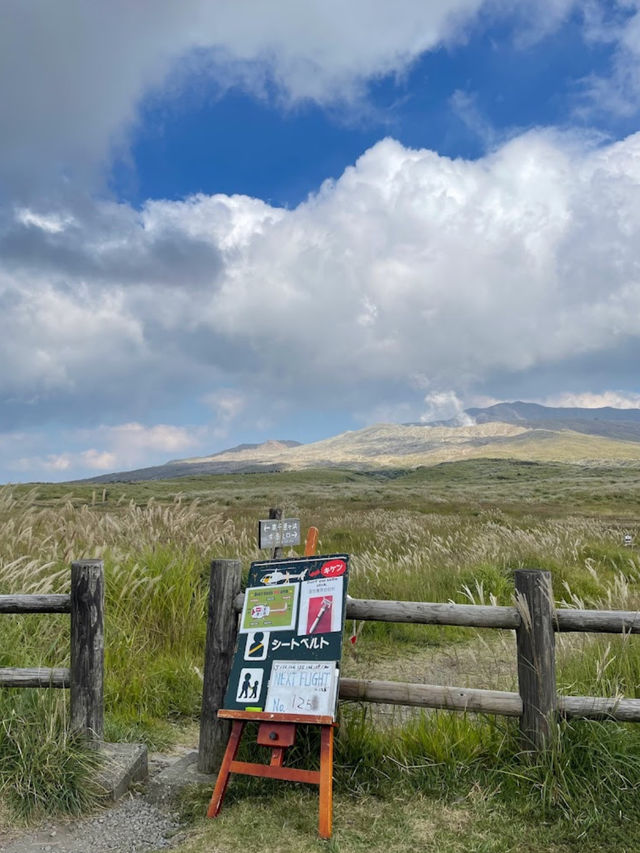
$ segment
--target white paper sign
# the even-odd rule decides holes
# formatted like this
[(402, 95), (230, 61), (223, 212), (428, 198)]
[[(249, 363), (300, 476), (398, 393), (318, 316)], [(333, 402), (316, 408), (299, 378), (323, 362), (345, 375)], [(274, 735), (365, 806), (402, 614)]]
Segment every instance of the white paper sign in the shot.
[(272, 667), (264, 711), (271, 713), (334, 716), (338, 678), (337, 662), (274, 661)]
[(323, 578), (306, 582), (300, 585), (300, 604), (298, 624), (298, 635), (317, 634), (340, 631), (342, 626), (343, 577), (329, 579)]

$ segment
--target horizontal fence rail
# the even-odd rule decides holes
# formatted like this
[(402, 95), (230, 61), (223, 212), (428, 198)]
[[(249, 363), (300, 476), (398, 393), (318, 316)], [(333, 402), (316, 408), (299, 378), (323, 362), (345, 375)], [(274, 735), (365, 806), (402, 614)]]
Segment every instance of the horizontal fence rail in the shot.
[[(557, 695), (555, 668), (555, 632), (579, 632), (625, 634), (640, 634), (640, 612), (554, 608), (550, 572), (535, 570), (516, 570), (515, 575), (514, 606), (504, 606), (358, 599), (347, 596), (346, 618), (358, 621), (374, 621), (515, 630), (518, 674), (518, 692), (348, 678), (340, 678), (339, 699), (518, 717), (524, 749), (544, 750), (549, 742), (553, 717), (640, 722), (640, 699)], [(224, 721), (213, 722), (222, 703), (236, 636), (236, 620), (229, 617), (243, 609), (244, 595), (240, 590), (240, 561), (218, 560), (211, 565), (211, 587), (217, 594), (210, 599), (207, 656), (209, 671), (205, 665), (205, 690), (208, 721), (201, 722), (207, 733), (206, 740), (201, 733), (199, 769), (213, 769), (216, 765), (215, 749), (224, 738)], [(215, 624), (219, 633), (214, 640)]]
[(0, 595), (0, 614), (37, 613), (71, 613), (71, 594), (19, 594), (17, 595)]
[(453, 687), (412, 683), (340, 678), (339, 699), (364, 701), (375, 703), (453, 710), (465, 712), (487, 713), (518, 717), (522, 715), (522, 699), (518, 693), (469, 688)]
[(515, 607), (432, 603), (355, 599), (347, 598), (346, 615), (348, 619), (420, 624), (430, 624), (469, 627), (478, 627), (516, 629), (520, 624), (520, 616)]
[(624, 633), (640, 634), (640, 613), (631, 611), (609, 611), (569, 609), (563, 609), (555, 610), (554, 619), (554, 629), (564, 632)]
[[(515, 606), (466, 605), (462, 604), (359, 599), (348, 596), (346, 606), (346, 618), (358, 621), (375, 621), (480, 628), (518, 629), (521, 625), (521, 615)], [(640, 611), (615, 611), (560, 608), (553, 612), (553, 629), (559, 632), (627, 633), (640, 634)], [(233, 605), (236, 612), (241, 612), (244, 601), (244, 592), (235, 597)]]
[(582, 718), (602, 720), (614, 720), (618, 722), (640, 722), (640, 699), (590, 697), (586, 696), (558, 696), (558, 708), (561, 714), (568, 718)]
[(51, 668), (37, 667), (35, 668), (0, 668), (0, 687), (23, 687), (70, 688), (70, 668)]
[[(345, 700), (366, 701), (371, 703), (410, 706), (474, 713), (486, 713), (518, 717), (522, 716), (523, 704), (520, 693), (412, 683), (340, 678), (339, 698)], [(580, 718), (604, 720), (614, 720), (620, 722), (640, 722), (640, 699), (606, 698), (583, 696), (557, 696), (557, 711), (566, 718)]]
[(0, 595), (0, 614), (70, 614), (70, 667), (0, 668), (0, 688), (70, 688), (71, 727), (90, 741), (102, 740), (103, 731), (104, 644), (103, 640), (104, 600), (104, 569), (102, 560), (73, 561), (71, 568), (71, 594), (22, 594)]

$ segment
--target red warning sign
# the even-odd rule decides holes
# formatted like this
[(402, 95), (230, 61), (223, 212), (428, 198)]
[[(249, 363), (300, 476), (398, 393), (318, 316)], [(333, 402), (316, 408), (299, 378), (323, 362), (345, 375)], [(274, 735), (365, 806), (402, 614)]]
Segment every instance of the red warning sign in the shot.
[(334, 559), (336, 560), (331, 560), (323, 564), (321, 571), (322, 575), (326, 577), (338, 577), (344, 574), (347, 568), (345, 561), (340, 559)]

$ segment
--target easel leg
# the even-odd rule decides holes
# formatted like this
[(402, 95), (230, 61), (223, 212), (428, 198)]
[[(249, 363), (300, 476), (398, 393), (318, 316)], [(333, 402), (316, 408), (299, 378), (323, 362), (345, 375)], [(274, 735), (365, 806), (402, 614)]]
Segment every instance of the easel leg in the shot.
[(334, 727), (330, 725), (322, 725), (321, 730), (320, 780), (319, 789), (319, 835), (323, 838), (330, 838), (332, 833), (332, 797), (333, 753)]
[(207, 817), (210, 818), (216, 817), (220, 812), (228, 784), (230, 773), (230, 767), (237, 754), (240, 742), (245, 725), (245, 721), (234, 721), (232, 725), (232, 730), (219, 772), (213, 793), (207, 812)]
[(282, 767), (284, 763), (284, 755), (285, 749), (280, 747), (272, 747), (272, 753), (270, 762), (270, 766)]

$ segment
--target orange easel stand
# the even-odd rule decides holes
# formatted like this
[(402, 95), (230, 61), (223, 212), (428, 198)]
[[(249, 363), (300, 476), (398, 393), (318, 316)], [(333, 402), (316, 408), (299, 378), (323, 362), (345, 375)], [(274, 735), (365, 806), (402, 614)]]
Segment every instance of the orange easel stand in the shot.
[[(214, 819), (221, 810), (230, 774), (234, 773), (292, 781), (319, 784), (319, 815), (318, 830), (321, 838), (330, 838), (332, 833), (332, 789), (334, 722), (331, 716), (311, 716), (225, 710), (219, 710), (218, 717), (232, 719), (232, 729), (206, 816)], [(321, 726), (320, 771), (315, 771), (284, 767), (284, 751), (294, 743), (296, 725), (301, 723)], [(271, 760), (269, 765), (237, 761), (236, 757), (246, 722), (256, 720), (260, 722), (257, 740), (258, 744), (271, 747)]]

